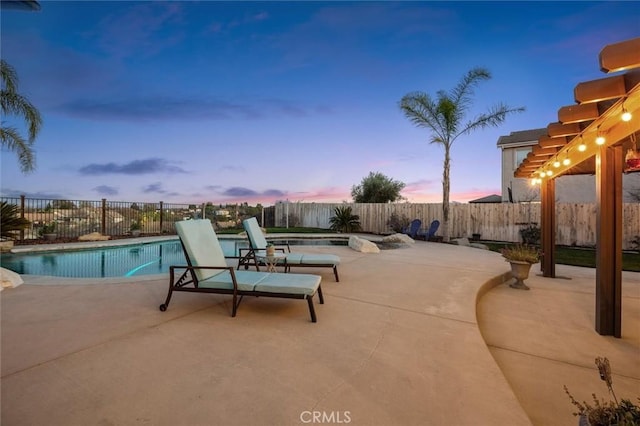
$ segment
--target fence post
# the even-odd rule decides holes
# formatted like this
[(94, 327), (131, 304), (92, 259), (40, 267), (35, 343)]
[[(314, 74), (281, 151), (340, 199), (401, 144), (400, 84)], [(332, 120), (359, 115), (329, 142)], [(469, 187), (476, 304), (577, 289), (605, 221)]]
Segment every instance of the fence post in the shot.
[(102, 235), (106, 235), (106, 200), (104, 197), (102, 200), (101, 225), (101, 233)]
[(159, 202), (160, 208), (160, 233), (162, 236), (163, 230), (163, 201), (161, 201)]
[[(20, 198), (21, 202), (20, 211), (20, 216), (23, 220), (25, 216), (25, 195), (21, 195)], [(20, 231), (19, 236), (20, 234), (20, 241), (23, 241), (24, 239), (24, 229), (23, 227)]]

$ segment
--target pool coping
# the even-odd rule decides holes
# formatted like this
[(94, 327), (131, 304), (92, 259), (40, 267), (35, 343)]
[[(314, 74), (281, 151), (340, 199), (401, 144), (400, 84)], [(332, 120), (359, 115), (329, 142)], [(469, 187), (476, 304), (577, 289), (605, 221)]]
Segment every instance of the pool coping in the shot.
[[(76, 250), (111, 247), (116, 247), (140, 244), (146, 244), (164, 241), (168, 241), (179, 240), (177, 235), (141, 237), (112, 240), (42, 244), (25, 245), (15, 246), (8, 252), (12, 254), (17, 254), (43, 252), (53, 251)], [(267, 234), (267, 240), (304, 239), (312, 239), (322, 240), (327, 239), (344, 240), (348, 240), (350, 236), (356, 236), (367, 239), (374, 242), (378, 242), (382, 240), (384, 236), (361, 234), (333, 234), (280, 233), (276, 234)], [(218, 239), (237, 240), (246, 240), (245, 234), (218, 234)]]

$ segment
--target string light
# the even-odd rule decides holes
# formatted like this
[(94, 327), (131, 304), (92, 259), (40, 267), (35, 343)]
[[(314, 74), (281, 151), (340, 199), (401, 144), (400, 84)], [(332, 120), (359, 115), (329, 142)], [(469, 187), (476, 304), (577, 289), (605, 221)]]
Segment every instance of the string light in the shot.
[(582, 152), (586, 151), (587, 147), (583, 139), (581, 134), (580, 136), (580, 140), (581, 142), (579, 146), (578, 145), (578, 149), (581, 153)]
[(547, 176), (552, 176), (553, 172), (551, 170), (547, 170), (546, 173)]
[(547, 174), (543, 171), (542, 170), (539, 174), (540, 178), (544, 178), (546, 175)]
[(603, 145), (606, 141), (605, 137), (603, 135), (600, 130), (600, 126), (598, 126), (597, 129), (597, 135), (595, 141), (597, 145)]
[(571, 164), (571, 160), (569, 159), (568, 154), (570, 150), (571, 149), (567, 149), (567, 151), (565, 153), (565, 157), (562, 162), (562, 164), (565, 166), (569, 166), (567, 165)]
[(632, 117), (632, 114), (626, 110), (626, 109), (624, 106), (624, 101), (622, 104), (622, 112), (621, 119), (626, 122), (630, 121)]
[(553, 165), (555, 168), (559, 168), (561, 164), (559, 160), (558, 161), (557, 156), (553, 164)]

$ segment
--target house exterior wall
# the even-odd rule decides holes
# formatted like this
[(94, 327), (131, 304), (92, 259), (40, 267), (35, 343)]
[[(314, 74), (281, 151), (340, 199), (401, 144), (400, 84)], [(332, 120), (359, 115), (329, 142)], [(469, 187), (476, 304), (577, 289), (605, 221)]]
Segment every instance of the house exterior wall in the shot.
[[(514, 177), (514, 173), (517, 168), (516, 158), (518, 150), (528, 149), (537, 144), (537, 140), (515, 140), (509, 143), (499, 142), (498, 146), (501, 148), (502, 158), (502, 202), (509, 202), (509, 188), (512, 189), (513, 202), (540, 201), (540, 189), (539, 185), (532, 186), (529, 179), (518, 178)], [(579, 203), (592, 203), (596, 202), (595, 175), (565, 175), (556, 179), (556, 186), (555, 190), (556, 202)], [(632, 202), (639, 200), (629, 193), (640, 194), (640, 173), (623, 174), (623, 202)]]

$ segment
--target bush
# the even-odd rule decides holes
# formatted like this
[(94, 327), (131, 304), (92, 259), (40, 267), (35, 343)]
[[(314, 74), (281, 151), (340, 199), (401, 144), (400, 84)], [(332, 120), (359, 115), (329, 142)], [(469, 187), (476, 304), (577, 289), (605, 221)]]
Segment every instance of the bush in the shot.
[(541, 230), (539, 226), (533, 225), (529, 225), (528, 227), (520, 229), (520, 233), (523, 243), (530, 245), (535, 245), (539, 244), (541, 236)]
[(350, 232), (359, 231), (360, 227), (359, 216), (352, 214), (352, 208), (348, 206), (339, 206), (334, 209), (335, 216), (330, 218), (330, 229), (335, 231), (342, 232)]
[(404, 228), (408, 227), (410, 220), (407, 216), (400, 216), (395, 213), (391, 213), (390, 217), (386, 223), (386, 225), (396, 233), (401, 233)]
[(5, 202), (0, 202), (0, 225), (1, 237), (6, 238), (13, 238), (15, 231), (19, 231), (28, 227), (30, 223), (29, 221), (23, 218), (19, 217), (19, 213), (18, 206), (16, 205)]
[(578, 410), (574, 415), (586, 418), (589, 426), (631, 426), (640, 424), (640, 408), (627, 399), (622, 399), (619, 403), (613, 389), (611, 371), (609, 361), (606, 357), (596, 357), (595, 362), (599, 371), (601, 379), (606, 382), (608, 389), (614, 400), (610, 401), (598, 400), (595, 394), (592, 394), (593, 400), (593, 406), (584, 401), (580, 403), (573, 397), (565, 384), (564, 389), (571, 402)]

